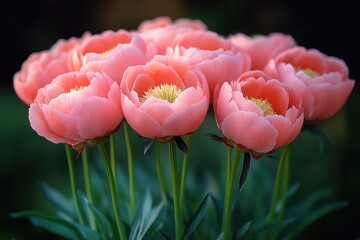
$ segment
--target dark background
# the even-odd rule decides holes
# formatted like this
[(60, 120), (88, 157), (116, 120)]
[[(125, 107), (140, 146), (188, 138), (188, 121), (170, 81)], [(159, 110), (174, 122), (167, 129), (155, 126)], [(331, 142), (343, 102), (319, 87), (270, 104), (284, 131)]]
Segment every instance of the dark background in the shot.
[[(0, 66), (0, 239), (31, 239), (56, 238), (31, 225), (26, 219), (11, 219), (8, 213), (22, 210), (47, 208), (39, 189), (38, 181), (45, 181), (64, 189), (68, 186), (64, 176), (67, 170), (62, 146), (52, 144), (40, 137), (30, 128), (27, 118), (28, 108), (16, 96), (12, 87), (12, 79), (15, 72), (19, 70), (23, 61), (33, 52), (46, 50), (60, 38), (80, 37), (85, 31), (98, 33), (108, 29), (116, 30), (122, 28), (130, 30), (134, 29), (144, 20), (162, 16), (169, 16), (174, 19), (182, 17), (201, 19), (212, 30), (224, 35), (242, 32), (249, 35), (276, 32), (291, 34), (299, 45), (309, 48), (317, 48), (323, 53), (343, 59), (349, 67), (351, 79), (360, 80), (360, 65), (359, 11), (353, 0), (334, 1), (275, 1), (244, 0), (240, 1), (200, 0), (151, 0), (102, 1), (56, 0), (32, 0), (30, 1), (8, 1), (0, 10), (1, 51)], [(307, 150), (299, 148), (295, 152), (299, 161), (293, 166), (292, 179), (301, 182), (303, 187), (301, 192), (304, 196), (310, 192), (325, 187), (331, 187), (336, 189), (335, 199), (349, 201), (350, 205), (345, 209), (335, 212), (320, 220), (303, 234), (302, 239), (355, 239), (360, 237), (360, 161), (358, 154), (360, 111), (359, 105), (360, 101), (358, 83), (343, 109), (331, 119), (319, 125), (320, 129), (333, 141), (325, 146), (326, 155), (320, 155), (316, 148), (310, 150), (315, 153), (310, 156), (301, 152)]]

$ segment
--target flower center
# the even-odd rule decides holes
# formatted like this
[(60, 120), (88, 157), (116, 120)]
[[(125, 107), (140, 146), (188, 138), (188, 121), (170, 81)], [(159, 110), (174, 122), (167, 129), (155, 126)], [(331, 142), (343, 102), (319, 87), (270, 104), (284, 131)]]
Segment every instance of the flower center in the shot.
[(320, 74), (314, 70), (309, 68), (304, 68), (299, 67), (295, 68), (296, 73), (297, 72), (300, 71), (302, 71), (310, 77), (313, 78), (319, 76)]
[(264, 114), (264, 116), (276, 114), (276, 113), (271, 104), (271, 103), (268, 102), (267, 99), (257, 98), (253, 98), (253, 97), (251, 98), (246, 98), (249, 100), (255, 103), (256, 103), (257, 106), (261, 108)]
[(161, 84), (161, 85), (151, 88), (146, 91), (141, 99), (142, 102), (151, 97), (159, 98), (168, 101), (169, 103), (173, 103), (182, 91), (179, 87), (173, 84)]
[(70, 93), (77, 91), (79, 91), (85, 88), (85, 86), (80, 86), (80, 87), (76, 85), (75, 86), (75, 87), (70, 89), (69, 92)]

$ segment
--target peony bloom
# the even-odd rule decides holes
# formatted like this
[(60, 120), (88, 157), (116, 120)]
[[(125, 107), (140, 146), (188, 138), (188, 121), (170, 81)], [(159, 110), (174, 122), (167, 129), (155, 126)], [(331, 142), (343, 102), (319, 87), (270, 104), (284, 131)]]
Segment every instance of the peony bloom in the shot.
[(86, 39), (90, 37), (90, 33), (86, 33), (80, 38), (76, 38), (74, 37), (67, 40), (58, 40), (50, 49), (45, 51), (32, 53), (22, 65), (21, 70), (15, 74), (13, 83), (15, 91), (19, 98), (29, 106), (34, 100), (39, 89), (50, 83), (53, 79), (59, 75), (70, 71), (68, 64), (68, 53), (76, 46)]
[(244, 72), (250, 70), (251, 60), (247, 54), (239, 52), (235, 53), (231, 51), (226, 51), (222, 49), (210, 50), (201, 50), (197, 48), (192, 48), (176, 47), (175, 49), (171, 48), (168, 48), (167, 55), (169, 55), (186, 58), (188, 62), (192, 65), (197, 66), (204, 74), (207, 80), (209, 86), (210, 96), (210, 103), (212, 103), (213, 96), (213, 92), (217, 84), (221, 84), (224, 82), (229, 82), (237, 78)]
[(159, 17), (152, 20), (148, 20), (143, 22), (139, 25), (137, 33), (142, 37), (148, 42), (153, 42), (157, 45), (159, 50), (159, 54), (164, 54), (168, 46), (170, 46), (173, 40), (178, 34), (186, 32), (192, 32), (197, 30), (202, 31), (206, 31), (207, 27), (202, 21), (198, 20), (193, 20), (182, 18), (176, 20), (176, 21), (172, 22), (171, 18), (167, 17)]
[(150, 62), (145, 65), (129, 67), (125, 72), (121, 84), (121, 101), (125, 117), (131, 127), (142, 136), (150, 138), (156, 138), (161, 141), (165, 142), (175, 136), (181, 136), (195, 131), (203, 121), (207, 113), (209, 102), (209, 92), (207, 83), (205, 77), (199, 69), (188, 65), (187, 61), (177, 58), (166, 56), (157, 56)]
[(297, 46), (295, 41), (292, 36), (281, 33), (272, 33), (267, 36), (259, 35), (260, 36), (250, 37), (241, 33), (239, 33), (229, 37), (230, 40), (242, 51), (250, 55), (252, 62), (251, 70), (263, 70), (268, 61), (273, 58), (281, 52), (287, 49)]
[(116, 32), (109, 30), (100, 34), (92, 36), (75, 49), (71, 57), (71, 65), (74, 71), (78, 71), (82, 69), (93, 72), (98, 72), (103, 71), (115, 81), (120, 82), (123, 73), (128, 66), (143, 64), (157, 54), (157, 49), (150, 45), (146, 45), (143, 39), (138, 36), (133, 35), (123, 29)]
[(31, 126), (37, 133), (54, 143), (67, 143), (72, 145), (75, 149), (80, 150), (85, 143), (90, 143), (94, 140), (109, 135), (117, 129), (123, 117), (120, 101), (120, 88), (118, 84), (110, 79), (105, 73), (87, 73), (69, 72), (61, 75), (54, 79), (52, 83), (39, 90), (38, 94), (34, 102), (30, 105), (29, 114), (29, 118)]
[(177, 46), (181, 46), (187, 48), (193, 48), (191, 47), (197, 48), (201, 50), (212, 50), (212, 51), (220, 49), (227, 51), (235, 51), (237, 50), (234, 44), (229, 40), (219, 35), (215, 32), (209, 31), (198, 30), (194, 31), (190, 31), (182, 33), (177, 34), (169, 46), (173, 48)]
[(284, 145), (293, 141), (297, 136), (301, 130), (303, 124), (304, 116), (302, 112), (301, 99), (294, 89), (283, 84), (260, 71), (251, 71), (243, 73), (237, 80), (231, 82), (230, 84), (226, 82), (216, 88), (214, 99), (214, 110), (217, 123), (219, 128), (225, 137), (228, 145), (237, 147), (244, 151), (251, 151), (254, 157), (256, 158), (266, 153), (272, 152)]
[(305, 121), (311, 122), (328, 119), (342, 108), (354, 87), (355, 81), (349, 79), (347, 66), (343, 61), (337, 58), (328, 56), (315, 49), (308, 50), (302, 47), (295, 47), (284, 52), (269, 62), (264, 71), (283, 82), (291, 85), (295, 87), (302, 97), (302, 101), (305, 117)]

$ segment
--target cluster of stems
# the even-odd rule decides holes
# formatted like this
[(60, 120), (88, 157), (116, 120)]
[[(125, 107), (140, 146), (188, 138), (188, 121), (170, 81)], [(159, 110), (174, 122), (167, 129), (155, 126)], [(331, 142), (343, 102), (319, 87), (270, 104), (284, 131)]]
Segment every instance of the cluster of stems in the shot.
[[(189, 158), (193, 135), (189, 133), (186, 137), (185, 143), (189, 152), (184, 153), (181, 167), (178, 162), (176, 144), (174, 138), (168, 142), (168, 159), (170, 164), (171, 182), (175, 229), (175, 240), (180, 240), (184, 238), (184, 217), (186, 182), (186, 178)], [(103, 160), (106, 172), (117, 229), (117, 233), (121, 240), (125, 240), (128, 238), (121, 213), (118, 183), (116, 155), (115, 136), (110, 136), (109, 152), (104, 142), (98, 143), (98, 149)], [(227, 155), (226, 176), (223, 211), (221, 227), (222, 235), (222, 239), (227, 240), (232, 239), (232, 210), (235, 192), (235, 183), (241, 157), (241, 152), (236, 150), (234, 154), (232, 148), (228, 147)], [(285, 147), (281, 157), (276, 177), (272, 200), (267, 218), (269, 224), (277, 222), (281, 220), (283, 216), (286, 203), (286, 195), (289, 181), (290, 155), (291, 150), (289, 145)], [(127, 152), (129, 179), (129, 196), (130, 218), (133, 218), (136, 206), (134, 171), (134, 159), (129, 128), (128, 123), (124, 123), (124, 133)], [(66, 154), (68, 162), (71, 192), (79, 223), (84, 225), (86, 221), (85, 216), (81, 209), (77, 191), (74, 161), (72, 154), (72, 149), (70, 145), (66, 145)], [(94, 200), (90, 180), (90, 173), (88, 155), (86, 147), (81, 153), (84, 173), (84, 182), (87, 199), (90, 204), (94, 204)], [(160, 144), (157, 153), (157, 172), (161, 192), (164, 200), (168, 192), (163, 167), (161, 146)], [(98, 227), (93, 213), (89, 210), (89, 226), (96, 231)], [(271, 239), (276, 239), (276, 232), (271, 236)]]

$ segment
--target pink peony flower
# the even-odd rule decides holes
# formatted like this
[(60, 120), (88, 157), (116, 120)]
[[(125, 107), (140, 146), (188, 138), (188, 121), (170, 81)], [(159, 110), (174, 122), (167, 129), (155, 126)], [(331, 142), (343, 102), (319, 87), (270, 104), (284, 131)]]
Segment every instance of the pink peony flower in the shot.
[(118, 84), (110, 79), (105, 73), (87, 73), (69, 72), (61, 75), (54, 79), (52, 83), (39, 90), (38, 94), (34, 102), (30, 105), (29, 114), (29, 118), (31, 126), (37, 133), (54, 143), (67, 143), (72, 145), (76, 149), (81, 150), (84, 144), (98, 138), (101, 138), (110, 134), (117, 129), (123, 117), (120, 101), (120, 88)]
[(272, 33), (267, 36), (259, 35), (260, 36), (250, 37), (241, 33), (239, 33), (234, 35), (229, 37), (229, 38), (240, 50), (249, 54), (252, 60), (252, 70), (263, 70), (268, 61), (273, 58), (281, 52), (285, 50), (296, 46), (297, 45), (294, 39), (290, 35), (286, 35), (282, 33)]
[(199, 30), (189, 31), (177, 34), (169, 46), (173, 48), (177, 46), (181, 46), (187, 48), (193, 48), (191, 47), (197, 48), (201, 50), (216, 50), (221, 49), (227, 51), (233, 51), (237, 50), (234, 44), (229, 40), (217, 34), (216, 32)]
[(185, 58), (190, 64), (198, 67), (204, 74), (207, 80), (209, 86), (210, 96), (210, 102), (212, 103), (213, 96), (213, 92), (217, 84), (221, 84), (224, 82), (229, 82), (237, 78), (244, 72), (250, 70), (251, 60), (247, 54), (239, 52), (235, 53), (231, 51), (226, 51), (222, 49), (212, 50), (202, 50), (195, 48), (191, 48), (177, 47), (174, 49), (168, 47), (167, 55), (170, 55)]
[(59, 75), (70, 71), (68, 64), (68, 54), (74, 47), (86, 39), (90, 37), (90, 33), (86, 33), (80, 38), (76, 38), (74, 37), (67, 40), (60, 39), (48, 50), (32, 53), (22, 65), (21, 70), (14, 75), (13, 83), (15, 91), (19, 98), (25, 103), (29, 105), (33, 102), (36, 96), (38, 89), (50, 83), (53, 79)]
[(131, 127), (142, 136), (150, 138), (156, 138), (161, 141), (165, 142), (175, 136), (181, 136), (195, 131), (203, 121), (207, 113), (209, 102), (209, 92), (207, 83), (205, 77), (199, 69), (188, 65), (187, 61), (177, 58), (166, 56), (157, 56), (150, 62), (145, 65), (129, 67), (125, 72), (121, 84), (121, 99), (124, 115)]
[(192, 32), (196, 30), (202, 31), (206, 31), (207, 27), (202, 21), (198, 20), (193, 20), (182, 18), (176, 20), (176, 21), (172, 22), (171, 18), (167, 17), (159, 17), (152, 20), (148, 20), (141, 23), (138, 28), (138, 33), (148, 42), (153, 42), (157, 45), (159, 50), (159, 54), (164, 54), (168, 46), (170, 46), (173, 40), (178, 34), (186, 32)]
[(243, 73), (237, 80), (231, 82), (230, 84), (226, 82), (216, 88), (214, 99), (214, 110), (217, 123), (219, 128), (226, 138), (226, 144), (237, 147), (244, 151), (251, 151), (255, 158), (262, 154), (271, 152), (293, 141), (297, 136), (301, 130), (303, 124), (304, 116), (302, 109), (300, 97), (293, 88), (282, 84), (279, 80), (274, 79), (260, 71), (251, 71)]
[(302, 102), (304, 109), (305, 121), (311, 122), (328, 119), (341, 109), (349, 96), (355, 84), (354, 80), (349, 79), (347, 67), (343, 60), (333, 57), (328, 56), (315, 49), (308, 50), (302, 47), (295, 47), (284, 52), (269, 62), (264, 71), (283, 82), (290, 84), (295, 87), (302, 97)]
[(123, 29), (116, 32), (109, 30), (100, 34), (92, 36), (75, 49), (71, 58), (71, 64), (74, 71), (78, 71), (83, 68), (87, 71), (98, 72), (103, 71), (115, 81), (120, 82), (123, 73), (128, 66), (143, 64), (157, 54), (157, 49), (149, 45), (146, 45), (143, 39), (138, 36), (133, 35)]

